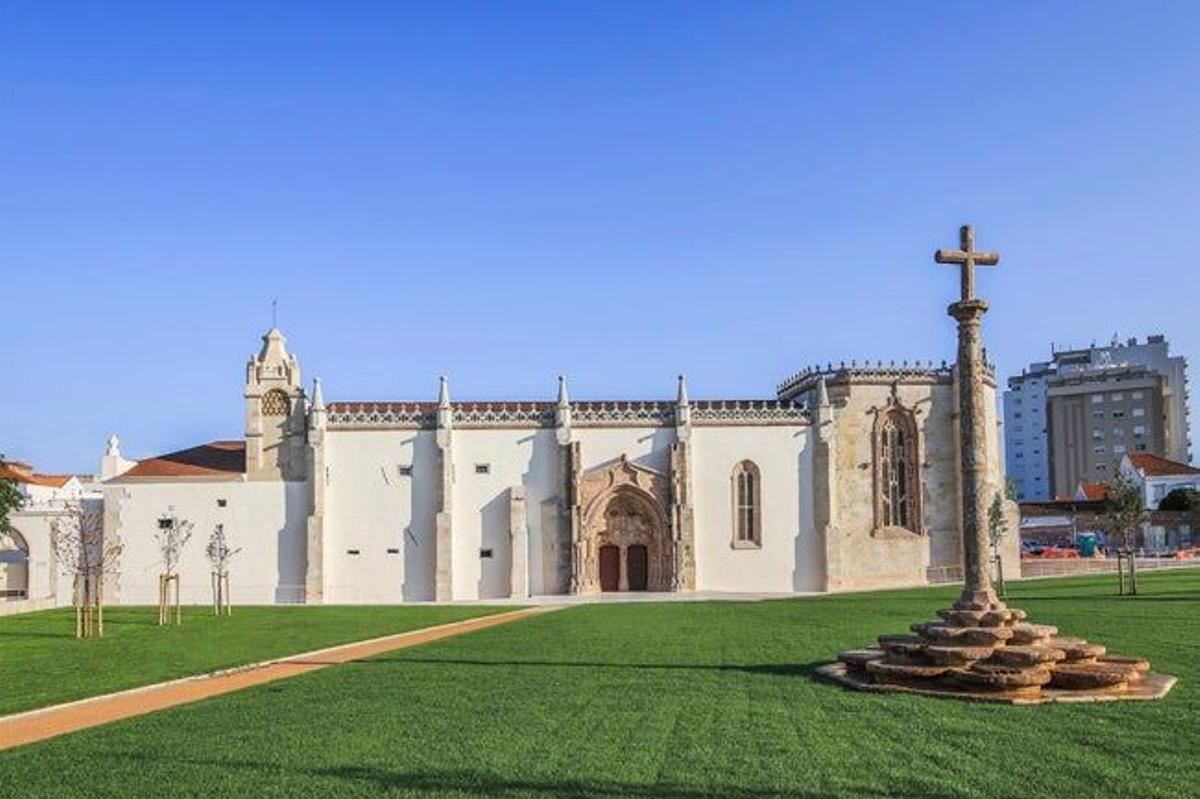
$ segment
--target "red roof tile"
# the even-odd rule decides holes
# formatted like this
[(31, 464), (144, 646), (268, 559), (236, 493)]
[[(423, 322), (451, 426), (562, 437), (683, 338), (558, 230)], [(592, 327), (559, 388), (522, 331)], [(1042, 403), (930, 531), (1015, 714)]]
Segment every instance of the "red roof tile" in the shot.
[(1172, 476), (1177, 475), (1200, 474), (1200, 468), (1177, 462), (1149, 453), (1133, 453), (1128, 456), (1133, 466), (1147, 476)]
[(245, 441), (216, 441), (210, 443), (144, 460), (115, 479), (151, 477), (198, 477), (226, 476), (245, 473)]
[(19, 463), (2, 463), (0, 467), (0, 477), (5, 477), (17, 483), (54, 488), (62, 488), (74, 475), (48, 475), (33, 473), (27, 465)]
[(1086, 500), (1095, 501), (1108, 499), (1110, 488), (1107, 484), (1095, 482), (1081, 482), (1080, 489), (1083, 493)]

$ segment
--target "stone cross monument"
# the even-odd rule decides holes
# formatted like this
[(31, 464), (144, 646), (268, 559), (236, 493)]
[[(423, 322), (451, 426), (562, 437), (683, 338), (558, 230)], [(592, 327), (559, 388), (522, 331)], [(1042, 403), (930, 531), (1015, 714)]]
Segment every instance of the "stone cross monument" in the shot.
[(985, 368), (982, 351), (982, 318), (989, 306), (974, 294), (974, 269), (976, 265), (995, 265), (1000, 261), (997, 253), (979, 252), (974, 249), (974, 231), (971, 225), (960, 227), (960, 250), (938, 249), (933, 256), (937, 263), (959, 265), (961, 270), (961, 299), (949, 306), (948, 313), (958, 321), (957, 369), (960, 412), (960, 462), (962, 493), (962, 529), (965, 585), (963, 592), (954, 607), (961, 610), (989, 610), (1003, 607), (993, 589), (987, 557), (988, 533), (985, 524), (986, 498), (987, 439), (984, 384)]
[(939, 619), (911, 625), (912, 634), (882, 635), (869, 647), (842, 652), (836, 662), (817, 667), (816, 674), (856, 689), (871, 691), (898, 691), (964, 699), (1013, 703), (1070, 702), (1161, 698), (1175, 685), (1176, 677), (1152, 672), (1145, 658), (1110, 656), (1104, 646), (1073, 637), (1061, 636), (1055, 626), (1025, 622), (1025, 612), (1002, 604), (993, 589), (987, 555), (988, 541), (985, 519), (988, 492), (985, 375), (980, 323), (989, 306), (974, 293), (974, 267), (999, 263), (999, 254), (975, 251), (972, 226), (962, 226), (959, 250), (936, 250), (935, 262), (961, 267), (961, 297), (947, 311), (958, 323), (957, 379), (958, 383), (964, 590), (953, 607), (936, 611)]

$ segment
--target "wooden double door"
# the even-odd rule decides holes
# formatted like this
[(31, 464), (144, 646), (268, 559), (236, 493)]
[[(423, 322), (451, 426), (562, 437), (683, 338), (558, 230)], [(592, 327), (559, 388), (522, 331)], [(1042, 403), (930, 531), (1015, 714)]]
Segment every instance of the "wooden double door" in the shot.
[[(610, 592), (623, 590), (634, 591), (645, 591), (648, 587), (649, 567), (647, 546), (639, 544), (622, 547), (610, 544), (599, 547), (599, 574), (601, 591)], [(622, 586), (622, 566), (624, 566), (625, 587)]]

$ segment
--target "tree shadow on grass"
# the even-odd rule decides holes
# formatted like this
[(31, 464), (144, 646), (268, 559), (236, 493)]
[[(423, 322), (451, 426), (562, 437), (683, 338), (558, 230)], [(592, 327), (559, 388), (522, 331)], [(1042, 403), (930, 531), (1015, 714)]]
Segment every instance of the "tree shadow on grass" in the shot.
[(72, 630), (61, 632), (44, 632), (15, 630), (7, 631), (0, 631), (0, 637), (17, 639), (26, 638), (75, 639), (75, 634), (73, 628)]
[[(218, 769), (261, 772), (264, 778), (272, 778), (282, 771), (310, 779), (331, 779), (369, 785), (374, 793), (395, 792), (428, 794), (434, 796), (449, 794), (476, 797), (529, 797), (533, 799), (703, 799), (830, 799), (837, 796), (899, 797), (903, 799), (947, 799), (955, 794), (932, 791), (926, 786), (891, 785), (886, 790), (865, 786), (849, 786), (837, 793), (816, 790), (755, 788), (735, 785), (711, 786), (691, 786), (674, 783), (642, 783), (602, 779), (536, 778), (505, 776), (482, 770), (460, 769), (411, 771), (354, 765), (296, 768), (251, 761), (227, 759), (174, 758), (177, 763)], [(161, 765), (161, 758), (125, 752), (111, 752), (110, 758), (138, 761), (149, 760)]]

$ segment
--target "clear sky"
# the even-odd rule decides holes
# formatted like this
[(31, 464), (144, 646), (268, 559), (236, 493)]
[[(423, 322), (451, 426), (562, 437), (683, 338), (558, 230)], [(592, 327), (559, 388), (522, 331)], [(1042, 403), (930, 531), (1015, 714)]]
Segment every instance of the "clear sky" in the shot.
[(1160, 331), (1200, 369), (1200, 2), (889, 3), (640, 2), (342, 3), (73, 3), (3, 0), (0, 4), (0, 285), (6, 334), (0, 353), (0, 450), (49, 471), (94, 471), (110, 431), (133, 458), (241, 433), (244, 363), (271, 322), (271, 298), (306, 377), (323, 376), (327, 399), (431, 399), (444, 372), (457, 399), (551, 398), (558, 372), (567, 372), (575, 398), (672, 397), (676, 373), (688, 373), (693, 397), (770, 397), (778, 381), (802, 366), (832, 360), (952, 358), (956, 274), (930, 260), (935, 247), (954, 245), (959, 223), (975, 222), (980, 247), (1002, 251), (1002, 263), (979, 274), (979, 292), (994, 304), (984, 324), (990, 351), (1004, 373), (1048, 355), (1051, 342), (1080, 344)]

